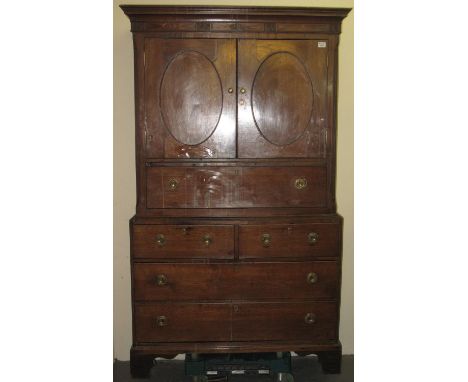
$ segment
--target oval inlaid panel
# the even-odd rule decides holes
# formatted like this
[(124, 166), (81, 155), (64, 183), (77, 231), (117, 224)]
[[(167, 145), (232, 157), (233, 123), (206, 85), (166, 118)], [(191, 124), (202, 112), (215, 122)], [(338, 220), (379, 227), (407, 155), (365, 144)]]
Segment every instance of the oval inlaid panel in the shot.
[(161, 114), (166, 127), (174, 138), (185, 145), (197, 145), (208, 139), (215, 130), (221, 116), (223, 99), (222, 94), (222, 88), (219, 76), (213, 64), (204, 55), (194, 51), (187, 51), (176, 56), (167, 67), (162, 79), (160, 93), (160, 100)]
[(279, 52), (268, 57), (260, 66), (254, 80), (252, 92), (252, 110), (256, 125), (260, 132), (269, 142), (278, 146), (283, 146), (294, 142), (300, 137), (308, 126), (311, 118), (313, 107), (313, 90), (311, 80), (302, 63), (292, 54), (285, 52)]

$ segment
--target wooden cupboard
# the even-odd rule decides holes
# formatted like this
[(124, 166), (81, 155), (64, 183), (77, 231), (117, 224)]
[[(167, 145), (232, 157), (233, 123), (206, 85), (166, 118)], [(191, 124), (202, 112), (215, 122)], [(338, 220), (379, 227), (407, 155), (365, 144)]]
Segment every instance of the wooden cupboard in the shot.
[(336, 214), (335, 194), (337, 70), (338, 46), (341, 22), (350, 9), (310, 8), (164, 6), (122, 5), (122, 9), (130, 19), (134, 42), (137, 194), (136, 215), (130, 220), (132, 277), (133, 343), (131, 351), (131, 371), (134, 376), (147, 376), (156, 356), (170, 357), (180, 353), (281, 352), (316, 353), (326, 372), (340, 372), (341, 349), (338, 333), (341, 275), (342, 218)]

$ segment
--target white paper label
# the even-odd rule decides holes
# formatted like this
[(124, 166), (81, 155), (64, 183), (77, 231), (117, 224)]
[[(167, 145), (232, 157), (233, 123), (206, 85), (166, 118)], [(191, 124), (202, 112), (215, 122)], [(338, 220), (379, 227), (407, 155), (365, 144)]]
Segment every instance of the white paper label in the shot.
[(325, 48), (327, 45), (326, 41), (319, 41), (318, 44), (318, 48)]
[(231, 374), (236, 375), (240, 375), (245, 373), (245, 371), (243, 370), (233, 370), (232, 369)]

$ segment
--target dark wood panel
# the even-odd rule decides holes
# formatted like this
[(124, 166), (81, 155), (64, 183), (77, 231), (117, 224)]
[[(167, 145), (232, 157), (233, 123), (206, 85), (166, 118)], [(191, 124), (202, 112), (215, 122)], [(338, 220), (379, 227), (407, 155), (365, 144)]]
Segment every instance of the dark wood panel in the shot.
[[(314, 262), (243, 263), (223, 264), (192, 264), (134, 263), (133, 268), (134, 298), (138, 300), (157, 301), (227, 300), (278, 299), (335, 299), (338, 295), (338, 280), (339, 274), (338, 263), (333, 261), (316, 261)], [(310, 273), (315, 273), (313, 283), (308, 280)], [(164, 278), (163, 286), (157, 281)]]
[(151, 258), (170, 259), (193, 258), (221, 258), (233, 259), (234, 253), (234, 227), (222, 225), (133, 225), (132, 249), (134, 258)]
[(231, 339), (231, 304), (186, 304), (152, 303), (154, 304), (135, 304), (134, 308), (135, 332), (135, 340), (137, 343), (142, 342), (156, 342), (199, 341), (225, 341)]
[(258, 207), (321, 207), (326, 206), (327, 198), (327, 176), (325, 167), (216, 167), (202, 168), (167, 168), (147, 167), (147, 208), (235, 208)]
[(259, 258), (282, 257), (311, 257), (315, 256), (330, 257), (338, 257), (341, 249), (341, 223), (332, 224), (318, 223), (316, 224), (272, 224), (250, 225), (241, 225), (239, 228), (239, 246), (240, 258)]
[[(300, 8), (272, 7), (239, 7), (233, 6), (229, 7), (183, 6), (154, 6), (120, 5), (131, 21), (131, 28), (133, 32), (157, 32), (161, 30), (161, 23), (168, 24), (165, 29), (176, 31), (184, 30), (189, 22), (194, 22), (207, 25), (203, 29), (199, 24), (195, 29), (209, 31), (211, 37), (215, 34), (209, 24), (213, 22), (219, 22), (232, 23), (239, 22), (246, 25), (262, 23), (273, 24), (277, 22), (281, 24), (316, 24), (320, 27), (312, 30), (317, 32), (324, 30), (324, 25), (328, 26), (328, 33), (339, 33), (342, 19), (350, 12), (350, 8), (318, 8), (304, 7)], [(262, 35), (256, 35), (255, 38), (262, 38)], [(272, 28), (268, 30), (277, 30)]]
[(232, 336), (234, 341), (277, 340), (309, 340), (315, 343), (337, 342), (337, 308), (336, 303), (328, 302), (305, 302), (303, 303), (245, 303), (233, 304), (232, 327)]
[(264, 60), (259, 67), (252, 85), (252, 111), (255, 124), (261, 135), (272, 144), (278, 146), (286, 146), (300, 138), (311, 122), (314, 99), (314, 93), (310, 78), (301, 61), (293, 54), (281, 51), (273, 53)]
[(209, 167), (213, 166), (230, 167), (244, 166), (255, 167), (269, 167), (273, 166), (284, 167), (307, 167), (324, 166), (327, 164), (327, 160), (323, 158), (297, 158), (293, 159), (287, 158), (258, 158), (252, 159), (246, 158), (222, 159), (198, 160), (200, 159), (186, 159), (182, 158), (178, 159), (151, 158), (147, 158), (145, 162), (145, 167), (177, 167), (181, 166), (198, 167)]
[(164, 343), (158, 343), (141, 345), (137, 345), (133, 347), (137, 351), (142, 354), (187, 353), (191, 352), (202, 353), (233, 353), (256, 352), (269, 352), (290, 351), (303, 352), (309, 354), (314, 354), (325, 351), (341, 351), (341, 345), (339, 342), (327, 344), (316, 344), (308, 340), (290, 340), (286, 341), (251, 341), (207, 342), (194, 342)]
[(299, 217), (303, 216), (307, 217), (316, 214), (336, 213), (336, 209), (331, 207), (324, 206), (322, 207), (307, 207), (271, 208), (273, 207), (265, 208), (214, 208), (210, 209), (202, 208), (185, 209), (181, 208), (166, 208), (154, 209), (142, 208), (137, 210), (138, 216), (152, 218), (177, 218), (175, 217), (184, 218), (192, 217), (197, 218), (223, 218), (227, 217), (234, 218), (239, 218), (289, 216), (295, 215)]
[(315, 24), (311, 23), (307, 24), (297, 23), (278, 23), (276, 28), (278, 32), (329, 32), (333, 31), (333, 27), (329, 24)]
[(319, 223), (330, 224), (342, 224), (342, 217), (337, 214), (317, 214), (312, 216), (290, 216), (264, 217), (237, 218), (225, 216), (224, 218), (188, 217), (184, 218), (158, 217), (145, 217), (135, 215), (130, 221), (130, 223), (135, 224), (150, 225), (157, 224), (180, 225), (178, 224), (187, 225), (193, 224), (210, 225), (214, 224), (227, 225), (235, 225), (237, 224), (245, 226), (252, 225), (257, 225), (280, 224), (284, 225), (297, 224), (315, 224)]
[(235, 88), (236, 40), (216, 39), (171, 39), (145, 38), (145, 105), (146, 127), (146, 156), (158, 158), (235, 158), (235, 120), (236, 108), (235, 93), (229, 93), (229, 88)]
[(327, 121), (327, 94), (328, 90), (327, 75), (328, 52), (327, 41), (311, 40), (307, 41), (279, 40), (238, 40), (238, 86), (240, 90), (245, 89), (245, 93), (240, 93), (238, 99), (238, 156), (242, 158), (271, 157), (325, 157)]
[(217, 126), (222, 112), (223, 89), (216, 69), (208, 58), (200, 52), (189, 50), (178, 53), (170, 62), (166, 68), (161, 82), (160, 107), (164, 125), (173, 137), (179, 142), (187, 146), (197, 146), (209, 138)]
[(253, 20), (257, 17), (268, 17), (270, 20), (280, 18), (287, 20), (291, 20), (297, 18), (304, 18), (308, 19), (319, 18), (332, 22), (336, 19), (341, 20), (351, 11), (351, 8), (313, 7), (283, 7), (251, 6), (235, 6), (191, 5), (120, 5), (120, 7), (131, 20), (150, 20), (153, 18), (162, 17), (166, 19), (172, 16), (176, 16), (179, 20), (185, 18), (196, 18), (204, 20), (211, 18), (232, 20), (238, 18), (247, 21)]

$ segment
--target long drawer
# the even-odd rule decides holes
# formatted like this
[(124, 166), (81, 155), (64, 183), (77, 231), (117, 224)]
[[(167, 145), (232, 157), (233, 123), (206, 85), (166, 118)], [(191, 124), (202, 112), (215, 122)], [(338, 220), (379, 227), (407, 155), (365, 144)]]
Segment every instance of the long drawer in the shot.
[(335, 342), (337, 338), (337, 322), (338, 312), (337, 303), (331, 302), (301, 302), (295, 303), (287, 302), (255, 303), (166, 303), (134, 304), (134, 315), (135, 339), (139, 343), (152, 342), (224, 341), (301, 340), (309, 340), (319, 343)]
[(132, 249), (134, 258), (162, 258), (169, 259), (192, 258), (232, 258), (234, 253), (234, 227), (231, 225), (133, 225), (132, 232)]
[(133, 263), (133, 272), (134, 299), (142, 301), (166, 301), (217, 300), (238, 299), (242, 300), (263, 299), (333, 299), (337, 297), (339, 273), (337, 261), (310, 261), (304, 262), (212, 264), (185, 264)]
[(327, 185), (326, 166), (309, 167), (293, 166), (289, 167), (283, 166), (255, 167), (244, 166), (234, 167), (147, 167), (146, 173), (147, 191), (147, 208), (238, 208), (261, 207), (325, 207), (327, 203)]
[(340, 255), (341, 241), (341, 223), (335, 223), (282, 224), (244, 225), (239, 225), (239, 248), (240, 258), (251, 258), (288, 257), (292, 256), (301, 257), (317, 256), (328, 257), (336, 257)]

